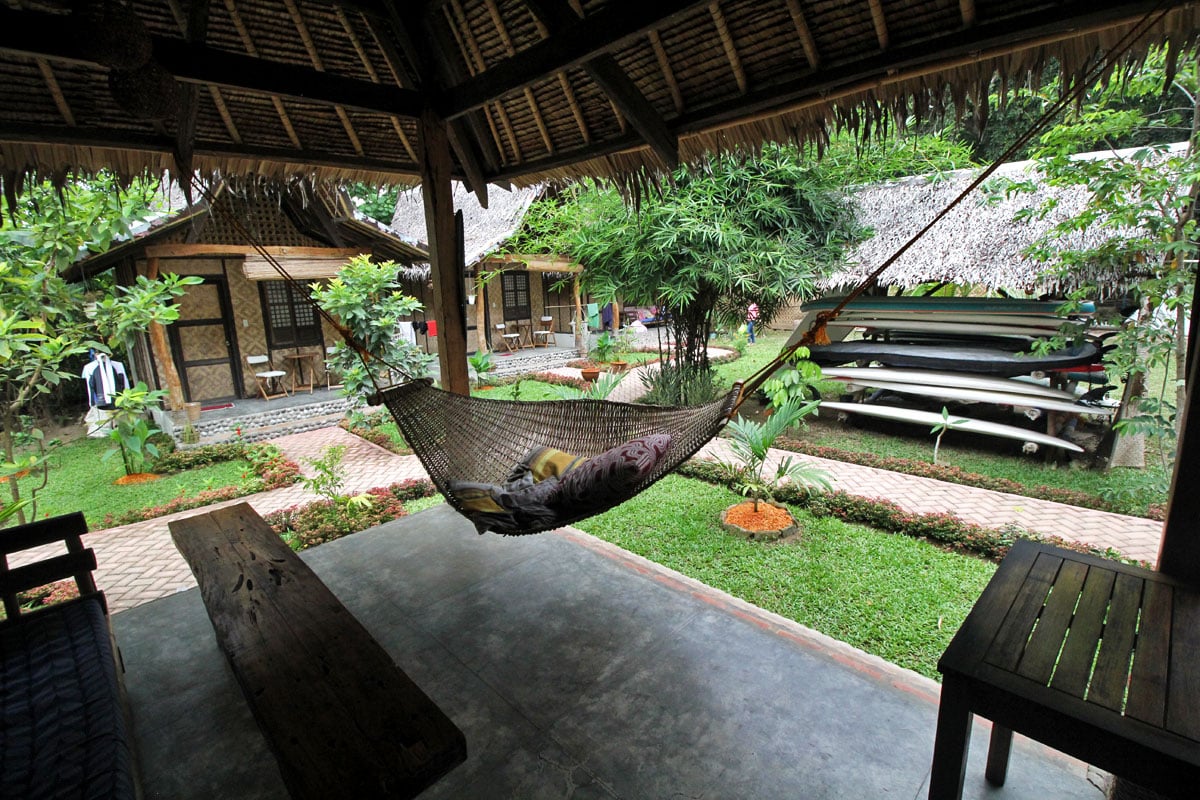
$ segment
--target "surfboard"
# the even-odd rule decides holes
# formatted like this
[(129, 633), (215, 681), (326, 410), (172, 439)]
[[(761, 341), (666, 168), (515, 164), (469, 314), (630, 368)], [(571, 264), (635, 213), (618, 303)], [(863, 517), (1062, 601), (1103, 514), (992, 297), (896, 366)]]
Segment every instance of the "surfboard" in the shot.
[(916, 321), (1012, 325), (1042, 328), (1049, 328), (1056, 331), (1064, 324), (1083, 325), (1086, 321), (1053, 315), (1037, 314), (1001, 314), (961, 312), (925, 311), (911, 312), (859, 311), (849, 308), (842, 312), (832, 325), (842, 321), (857, 321), (864, 326), (870, 321), (878, 321), (881, 326), (884, 322), (897, 321)]
[(992, 335), (1035, 337), (1049, 337), (1058, 333), (1058, 327), (994, 324), (976, 322), (946, 322), (921, 319), (903, 320), (889, 320), (843, 319), (839, 318), (829, 322), (827, 327), (858, 327), (879, 330), (888, 330), (966, 335)]
[(1043, 410), (1070, 413), (1085, 413), (1109, 416), (1115, 412), (1111, 409), (1085, 405), (1074, 402), (1034, 395), (940, 386), (929, 386), (873, 380), (853, 380), (845, 382), (847, 386), (878, 389), (955, 401), (1039, 408)]
[(1070, 392), (1017, 378), (997, 378), (963, 373), (926, 370), (907, 370), (876, 367), (831, 367), (822, 369), (823, 376), (834, 379), (840, 379), (872, 385), (878, 380), (906, 384), (915, 384), (931, 387), (947, 387), (1004, 392), (1025, 395), (1032, 395), (1072, 402), (1076, 401), (1076, 396)]
[[(985, 312), (997, 314), (1056, 314), (1066, 303), (1059, 301), (1041, 301), (1004, 298), (889, 296), (885, 297), (859, 297), (847, 306), (847, 310), (883, 310), (904, 312), (942, 309), (949, 311)], [(832, 309), (842, 301), (843, 296), (827, 296), (803, 302), (801, 308), (805, 311)], [(1082, 303), (1078, 313), (1094, 313), (1095, 308), (1093, 303)]]
[[(1064, 449), (1074, 452), (1085, 452), (1078, 445), (1060, 438), (1014, 426), (951, 415), (952, 429), (1040, 444)], [(860, 414), (885, 419), (934, 426), (944, 423), (941, 413), (866, 404), (821, 401), (820, 409)]]
[(858, 361), (878, 361), (886, 366), (924, 369), (947, 370), (1003, 376), (1011, 376), (1094, 363), (1100, 359), (1099, 349), (1089, 343), (1041, 355), (1014, 353), (994, 348), (953, 346), (914, 345), (898, 343), (867, 341), (845, 341), (809, 347), (811, 360), (821, 366), (839, 366)]

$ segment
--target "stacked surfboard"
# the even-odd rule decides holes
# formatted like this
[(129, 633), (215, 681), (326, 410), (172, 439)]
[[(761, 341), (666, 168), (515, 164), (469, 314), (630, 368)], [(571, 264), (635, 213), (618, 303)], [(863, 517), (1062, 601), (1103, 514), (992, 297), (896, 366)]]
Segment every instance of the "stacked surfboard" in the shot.
[[(1033, 418), (1053, 414), (1090, 414), (1110, 416), (1115, 409), (1104, 405), (1080, 403), (1075, 394), (1030, 380), (1071, 370), (1087, 370), (1100, 361), (1100, 347), (1085, 338), (1090, 306), (1074, 319), (1060, 316), (1058, 303), (1000, 298), (875, 297), (855, 299), (828, 327), (832, 343), (810, 348), (812, 359), (822, 367), (825, 378), (843, 383), (847, 393), (860, 392), (865, 399), (887, 394), (915, 405), (984, 404), (1008, 408)], [(1063, 438), (1024, 427), (954, 414), (950, 417), (955, 429), (1080, 452), (1083, 448)], [(942, 414), (921, 408), (863, 402), (822, 402), (822, 409), (934, 426), (943, 422)], [(1031, 352), (1035, 342), (1061, 333), (1078, 336), (1081, 343), (1043, 355)], [(798, 341), (816, 313), (834, 308), (842, 298), (828, 297), (805, 304), (806, 315), (792, 338)], [(846, 339), (853, 332), (861, 332), (862, 338)]]

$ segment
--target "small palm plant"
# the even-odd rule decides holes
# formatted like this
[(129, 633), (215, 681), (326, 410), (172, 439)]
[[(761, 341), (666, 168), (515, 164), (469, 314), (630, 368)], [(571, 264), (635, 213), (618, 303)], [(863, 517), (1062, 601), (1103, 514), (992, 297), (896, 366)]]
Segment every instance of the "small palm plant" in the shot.
[(804, 403), (794, 398), (781, 404), (765, 422), (758, 422), (740, 417), (729, 424), (730, 446), (735, 462), (722, 462), (735, 490), (754, 501), (754, 511), (758, 513), (760, 501), (773, 499), (774, 492), (785, 479), (810, 491), (818, 488), (829, 490), (831, 486), (826, 472), (816, 467), (796, 461), (790, 456), (785, 457), (778, 465), (773, 476), (766, 469), (770, 450), (778, 438), (790, 428), (802, 423), (803, 418), (814, 412), (819, 404), (817, 400)]
[(477, 386), (481, 386), (486, 382), (488, 374), (493, 370), (495, 366), (491, 352), (486, 350), (480, 350), (468, 357), (468, 363), (475, 376)]

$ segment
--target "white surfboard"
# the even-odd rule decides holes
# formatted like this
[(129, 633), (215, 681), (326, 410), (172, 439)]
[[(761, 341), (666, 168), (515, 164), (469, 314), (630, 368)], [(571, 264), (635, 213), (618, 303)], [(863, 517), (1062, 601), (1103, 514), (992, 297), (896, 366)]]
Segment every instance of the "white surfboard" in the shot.
[(977, 322), (945, 322), (922, 320), (882, 320), (846, 319), (838, 318), (828, 323), (828, 327), (861, 328), (915, 332), (941, 333), (976, 336), (982, 335), (1036, 337), (1048, 337), (1057, 333), (1057, 328), (1020, 325), (998, 324), (981, 324)]
[(1083, 321), (1052, 315), (1012, 315), (981, 313), (925, 311), (903, 314), (868, 311), (855, 311), (848, 309), (840, 314), (837, 320), (850, 320), (861, 321), (865, 325), (867, 320), (884, 321), (918, 321), (964, 323), (976, 323), (988, 325), (1009, 325), (1048, 328), (1056, 331), (1064, 324), (1083, 325)]
[(848, 380), (861, 383), (877, 381), (982, 390), (1034, 395), (1068, 401), (1077, 399), (1075, 394), (1021, 377), (1007, 378), (948, 371), (878, 367), (824, 367), (821, 372), (825, 377)]
[(1077, 398), (1070, 392), (1015, 378), (1004, 378), (944, 371), (912, 369), (898, 369), (879, 367), (825, 367), (821, 373), (825, 377), (875, 385), (875, 381), (980, 390), (1032, 395), (1072, 402)]
[(872, 388), (955, 401), (1038, 408), (1043, 410), (1070, 413), (1084, 413), (1110, 416), (1114, 413), (1114, 409), (1087, 406), (1077, 403), (1037, 395), (937, 386), (924, 386), (917, 384), (855, 379), (846, 383), (847, 387)]
[[(952, 429), (1012, 439), (1065, 449), (1074, 452), (1084, 452), (1080, 446), (1060, 438), (1014, 426), (951, 415)], [(939, 413), (868, 404), (821, 401), (821, 410), (841, 411), (892, 420), (935, 426), (944, 423), (943, 416)]]

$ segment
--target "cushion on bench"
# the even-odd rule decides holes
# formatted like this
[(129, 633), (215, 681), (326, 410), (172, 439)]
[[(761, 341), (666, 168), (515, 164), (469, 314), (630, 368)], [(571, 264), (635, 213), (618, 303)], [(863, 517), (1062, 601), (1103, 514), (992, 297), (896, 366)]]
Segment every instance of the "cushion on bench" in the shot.
[(107, 618), (99, 597), (91, 596), (46, 608), (0, 626), (0, 797), (52, 799), (135, 798), (134, 770)]

